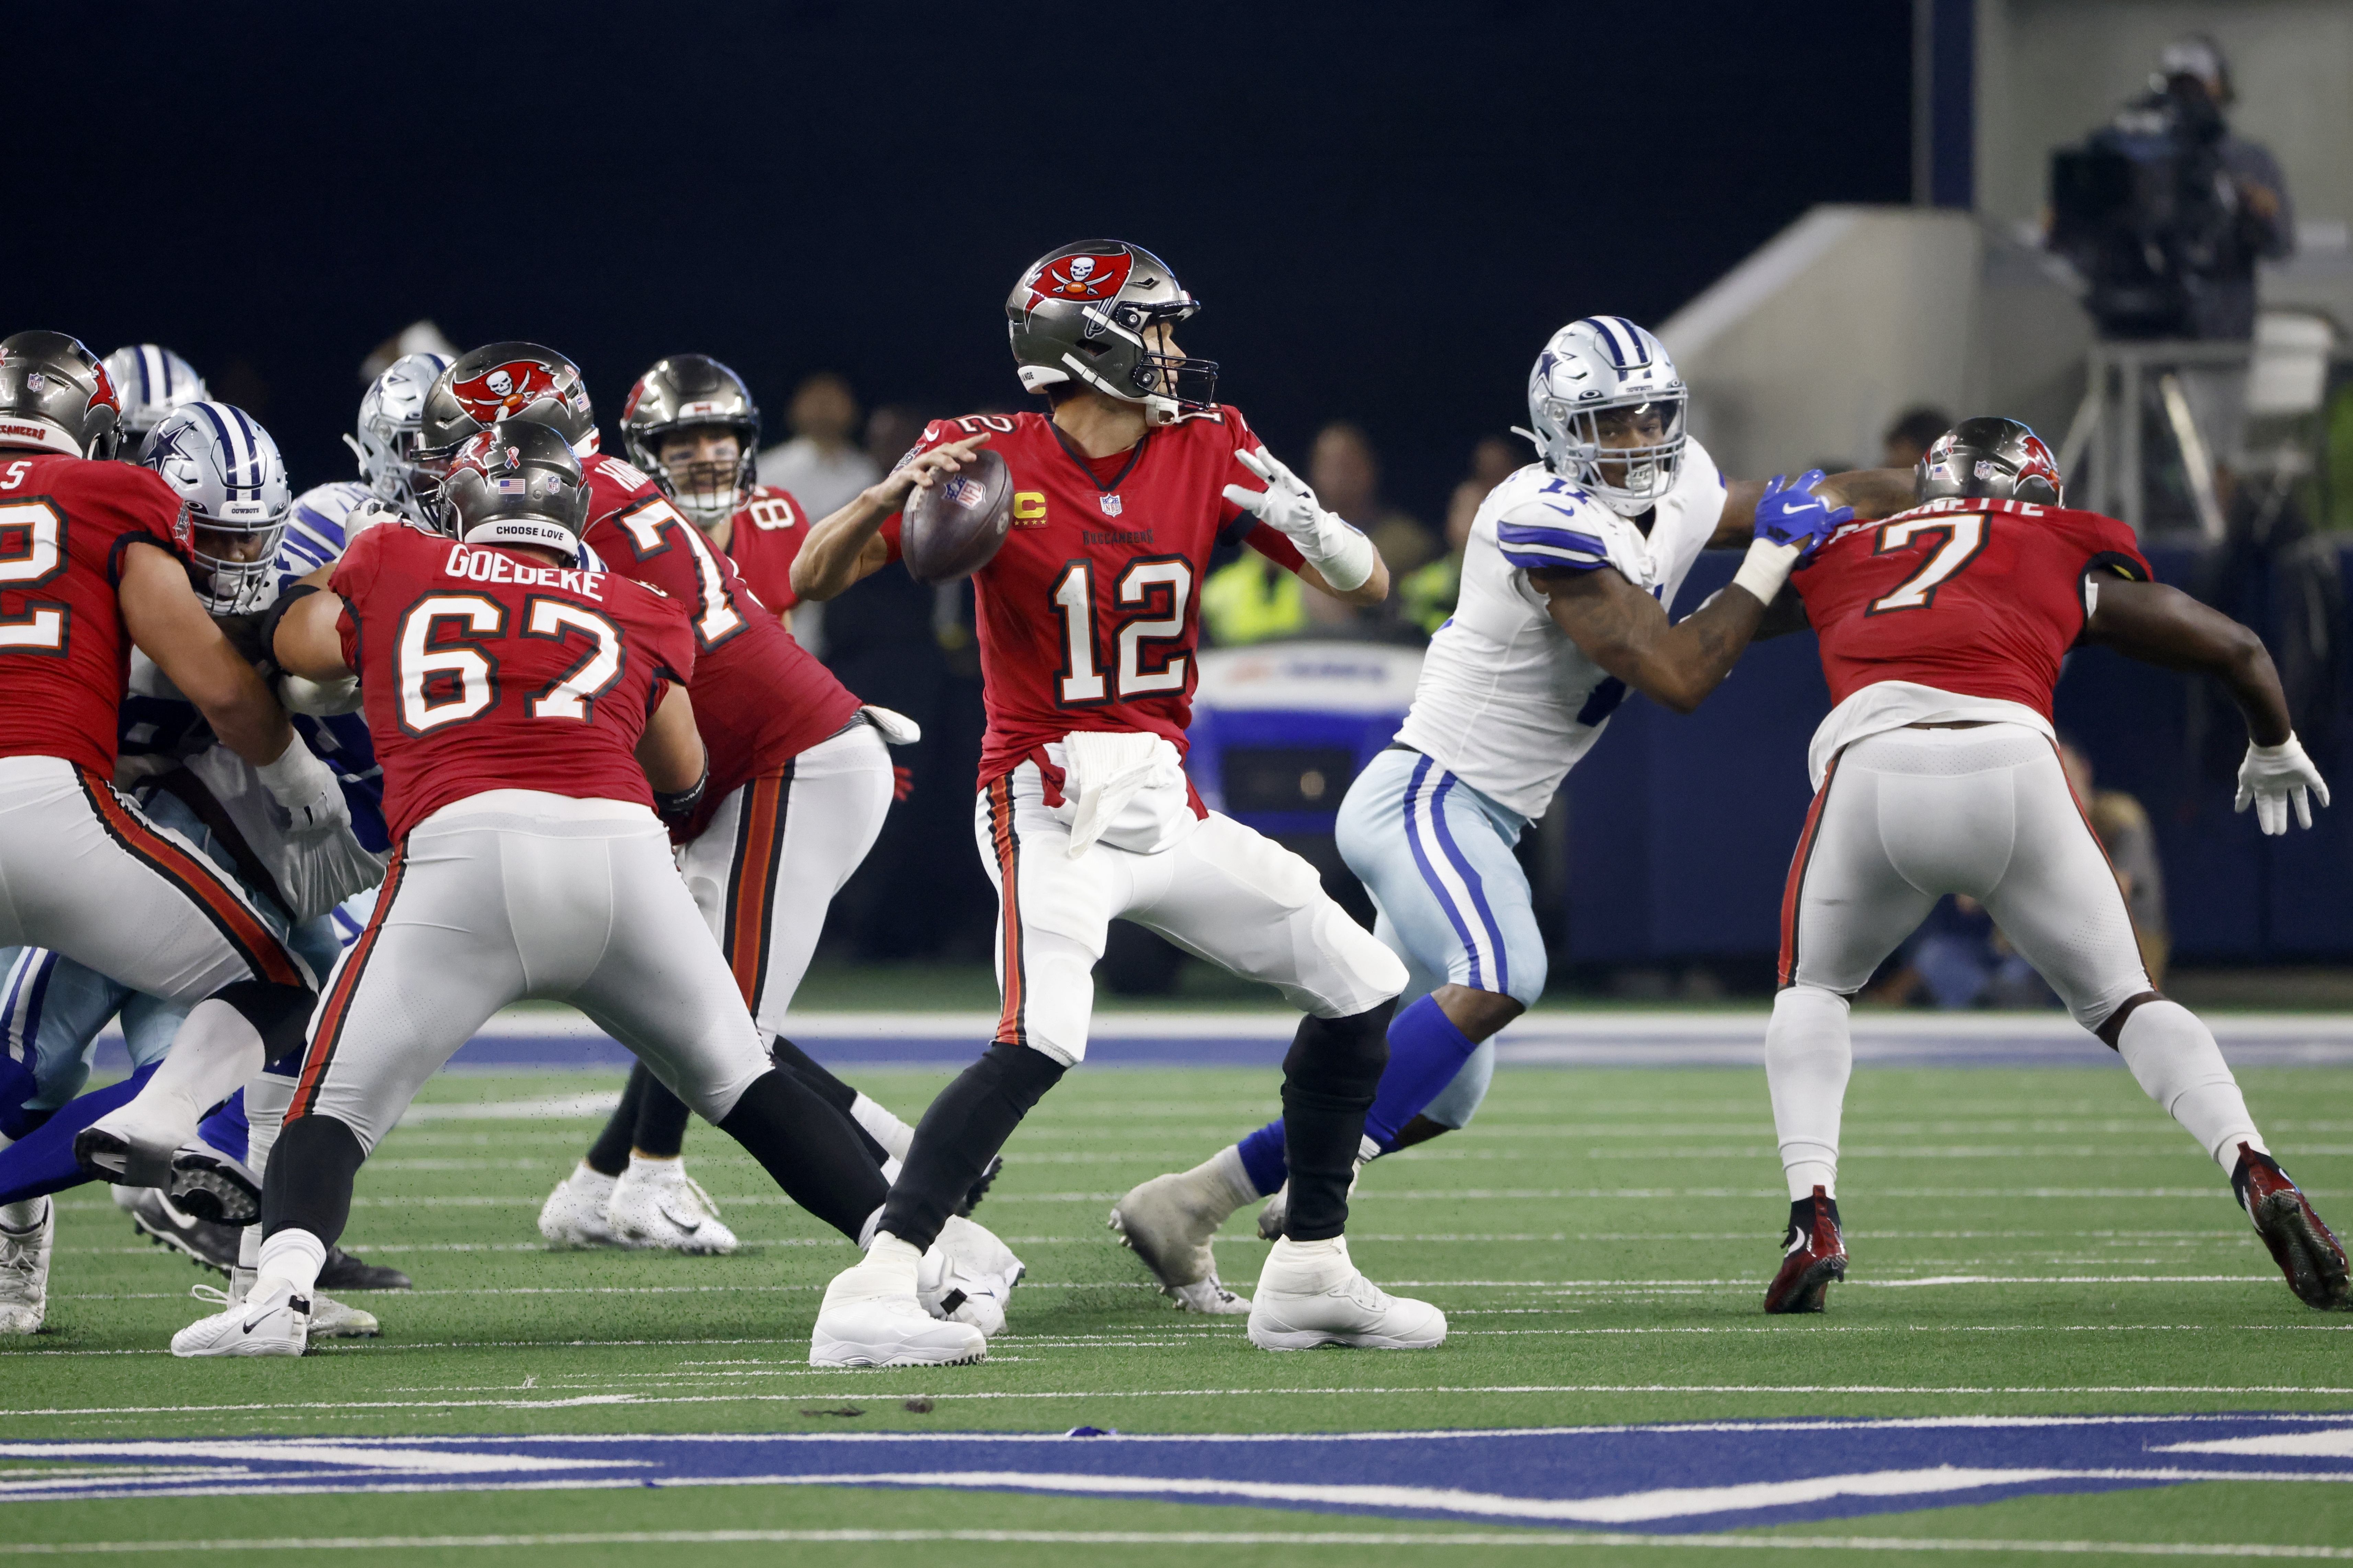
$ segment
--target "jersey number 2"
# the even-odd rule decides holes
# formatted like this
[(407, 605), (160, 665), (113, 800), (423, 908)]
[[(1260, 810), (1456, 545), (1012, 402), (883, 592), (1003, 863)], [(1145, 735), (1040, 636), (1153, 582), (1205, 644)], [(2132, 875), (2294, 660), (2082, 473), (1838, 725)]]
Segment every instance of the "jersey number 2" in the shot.
[[(65, 568), (64, 520), (47, 500), (31, 500), (0, 506), (0, 588), (23, 591), (37, 588), (57, 577)], [(64, 605), (28, 603), (21, 615), (0, 616), (0, 652), (62, 653), (66, 649), (69, 610)]]
[[(1185, 690), (1189, 673), (1189, 660), (1181, 656), (1168, 658), (1157, 668), (1147, 668), (1147, 643), (1180, 640), (1192, 582), (1191, 567), (1182, 557), (1140, 559), (1128, 564), (1118, 579), (1117, 601), (1129, 609), (1115, 631), (1116, 660), (1111, 679), (1101, 670), (1095, 635), (1098, 620), (1093, 596), (1093, 562), (1071, 561), (1058, 579), (1051, 599), (1062, 624), (1063, 662), (1056, 687), (1057, 702), (1065, 706), (1091, 705), (1114, 700), (1124, 701)], [(1166, 598), (1155, 605), (1155, 595), (1166, 589)]]
[(1886, 595), (1869, 605), (1866, 615), (1930, 607), (1939, 586), (1960, 573), (1985, 548), (1987, 520), (1983, 514), (1940, 514), (1892, 522), (1881, 528), (1873, 553), (1882, 554), (1908, 547), (1922, 534), (1943, 532), (1946, 537), (1918, 571)]

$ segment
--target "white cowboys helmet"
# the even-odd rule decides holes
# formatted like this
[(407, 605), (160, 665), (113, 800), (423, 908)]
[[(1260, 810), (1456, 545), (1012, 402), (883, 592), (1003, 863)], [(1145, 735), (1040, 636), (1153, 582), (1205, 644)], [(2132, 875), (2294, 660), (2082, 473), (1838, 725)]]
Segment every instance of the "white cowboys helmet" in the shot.
[[(1551, 471), (1588, 490), (1621, 516), (1637, 517), (1670, 493), (1679, 475), (1685, 436), (1686, 387), (1663, 346), (1654, 335), (1620, 316), (1596, 316), (1575, 321), (1554, 334), (1532, 368), (1527, 390), (1532, 430), (1524, 430)], [(1634, 447), (1602, 443), (1604, 411), (1646, 409), (1657, 415), (1662, 429), (1655, 440)]]
[(373, 497), (417, 522), (427, 523), (426, 498), (438, 491), (440, 475), (417, 468), (418, 438), (426, 398), (437, 378), (451, 364), (451, 357), (429, 352), (402, 355), (375, 378), (363, 395), (354, 433), (343, 437), (357, 457), (360, 472)]
[(151, 342), (121, 347), (107, 356), (105, 363), (121, 399), (121, 424), (126, 447), (135, 450), (141, 439), (174, 412), (205, 400), (209, 395), (205, 382), (185, 360), (169, 349)]
[[(223, 402), (200, 401), (166, 416), (148, 436), (138, 460), (159, 473), (183, 499), (196, 533), (191, 559), (191, 578), (209, 614), (249, 614), (264, 608), (274, 595), (277, 553), (290, 513), (292, 497), (282, 459), (271, 436), (240, 409)], [(248, 542), (237, 558), (218, 553), (228, 537)]]

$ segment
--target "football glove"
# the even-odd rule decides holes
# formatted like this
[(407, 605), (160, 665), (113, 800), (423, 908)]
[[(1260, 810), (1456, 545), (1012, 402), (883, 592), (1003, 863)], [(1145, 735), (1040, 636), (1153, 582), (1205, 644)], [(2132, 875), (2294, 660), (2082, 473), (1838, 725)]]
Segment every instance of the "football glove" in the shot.
[(1323, 506), (1313, 489), (1263, 447), (1235, 452), (1235, 459), (1267, 484), (1263, 491), (1235, 485), (1226, 486), (1223, 494), (1228, 500), (1253, 514), (1288, 537), (1334, 589), (1347, 593), (1371, 579), (1378, 561), (1377, 551), (1365, 535)]
[(290, 834), (301, 837), (349, 827), (351, 811), (334, 773), (296, 735), (278, 760), (255, 770), (279, 807), (289, 815)]
[(2313, 825), (2311, 796), (2316, 795), (2323, 808), (2330, 804), (2330, 794), (2324, 779), (2293, 733), (2282, 744), (2268, 747), (2251, 743), (2239, 772), (2234, 811), (2244, 812), (2253, 805), (2263, 834), (2280, 837), (2287, 832), (2289, 805), (2292, 801), (2299, 826), (2309, 830)]
[(1755, 538), (1798, 548), (1799, 561), (1853, 515), (1852, 507), (1834, 507), (1810, 493), (1811, 487), (1825, 478), (1822, 468), (1807, 470), (1793, 482), (1778, 474), (1769, 482), (1756, 510)]

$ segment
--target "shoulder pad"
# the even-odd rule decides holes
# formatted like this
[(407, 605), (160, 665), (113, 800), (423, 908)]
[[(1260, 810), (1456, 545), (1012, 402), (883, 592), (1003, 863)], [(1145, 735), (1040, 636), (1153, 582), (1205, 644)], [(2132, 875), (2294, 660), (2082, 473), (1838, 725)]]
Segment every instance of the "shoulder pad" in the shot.
[(1497, 542), (1506, 561), (1515, 568), (1535, 571), (1556, 570), (1588, 571), (1617, 563), (1616, 535), (1623, 527), (1612, 512), (1594, 503), (1583, 489), (1538, 469), (1524, 469), (1505, 480), (1490, 499)]

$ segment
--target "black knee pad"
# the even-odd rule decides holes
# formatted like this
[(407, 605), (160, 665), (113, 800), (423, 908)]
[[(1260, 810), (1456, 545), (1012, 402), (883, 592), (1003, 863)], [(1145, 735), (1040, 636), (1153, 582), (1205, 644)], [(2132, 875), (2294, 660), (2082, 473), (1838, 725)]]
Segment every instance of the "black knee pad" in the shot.
[(317, 994), (301, 987), (256, 980), (232, 982), (206, 999), (221, 1001), (236, 1010), (261, 1037), (267, 1061), (275, 1062), (290, 1053), (300, 1053), (305, 1046), (308, 1024), (317, 1001)]
[(347, 1123), (331, 1115), (312, 1113), (288, 1120), (272, 1148), (265, 1174), (261, 1217), (265, 1237), (285, 1229), (303, 1229), (332, 1247), (347, 1224), (353, 1181), (366, 1156), (355, 1132)]
[(1387, 1029), (1395, 1006), (1393, 998), (1362, 1013), (1335, 1019), (1324, 1019), (1311, 1016), (1303, 1019), (1283, 1063), (1286, 1081), (1307, 1093), (1334, 1095), (1344, 1100), (1364, 1099), (1367, 1103), (1376, 1091), (1388, 1058)]

